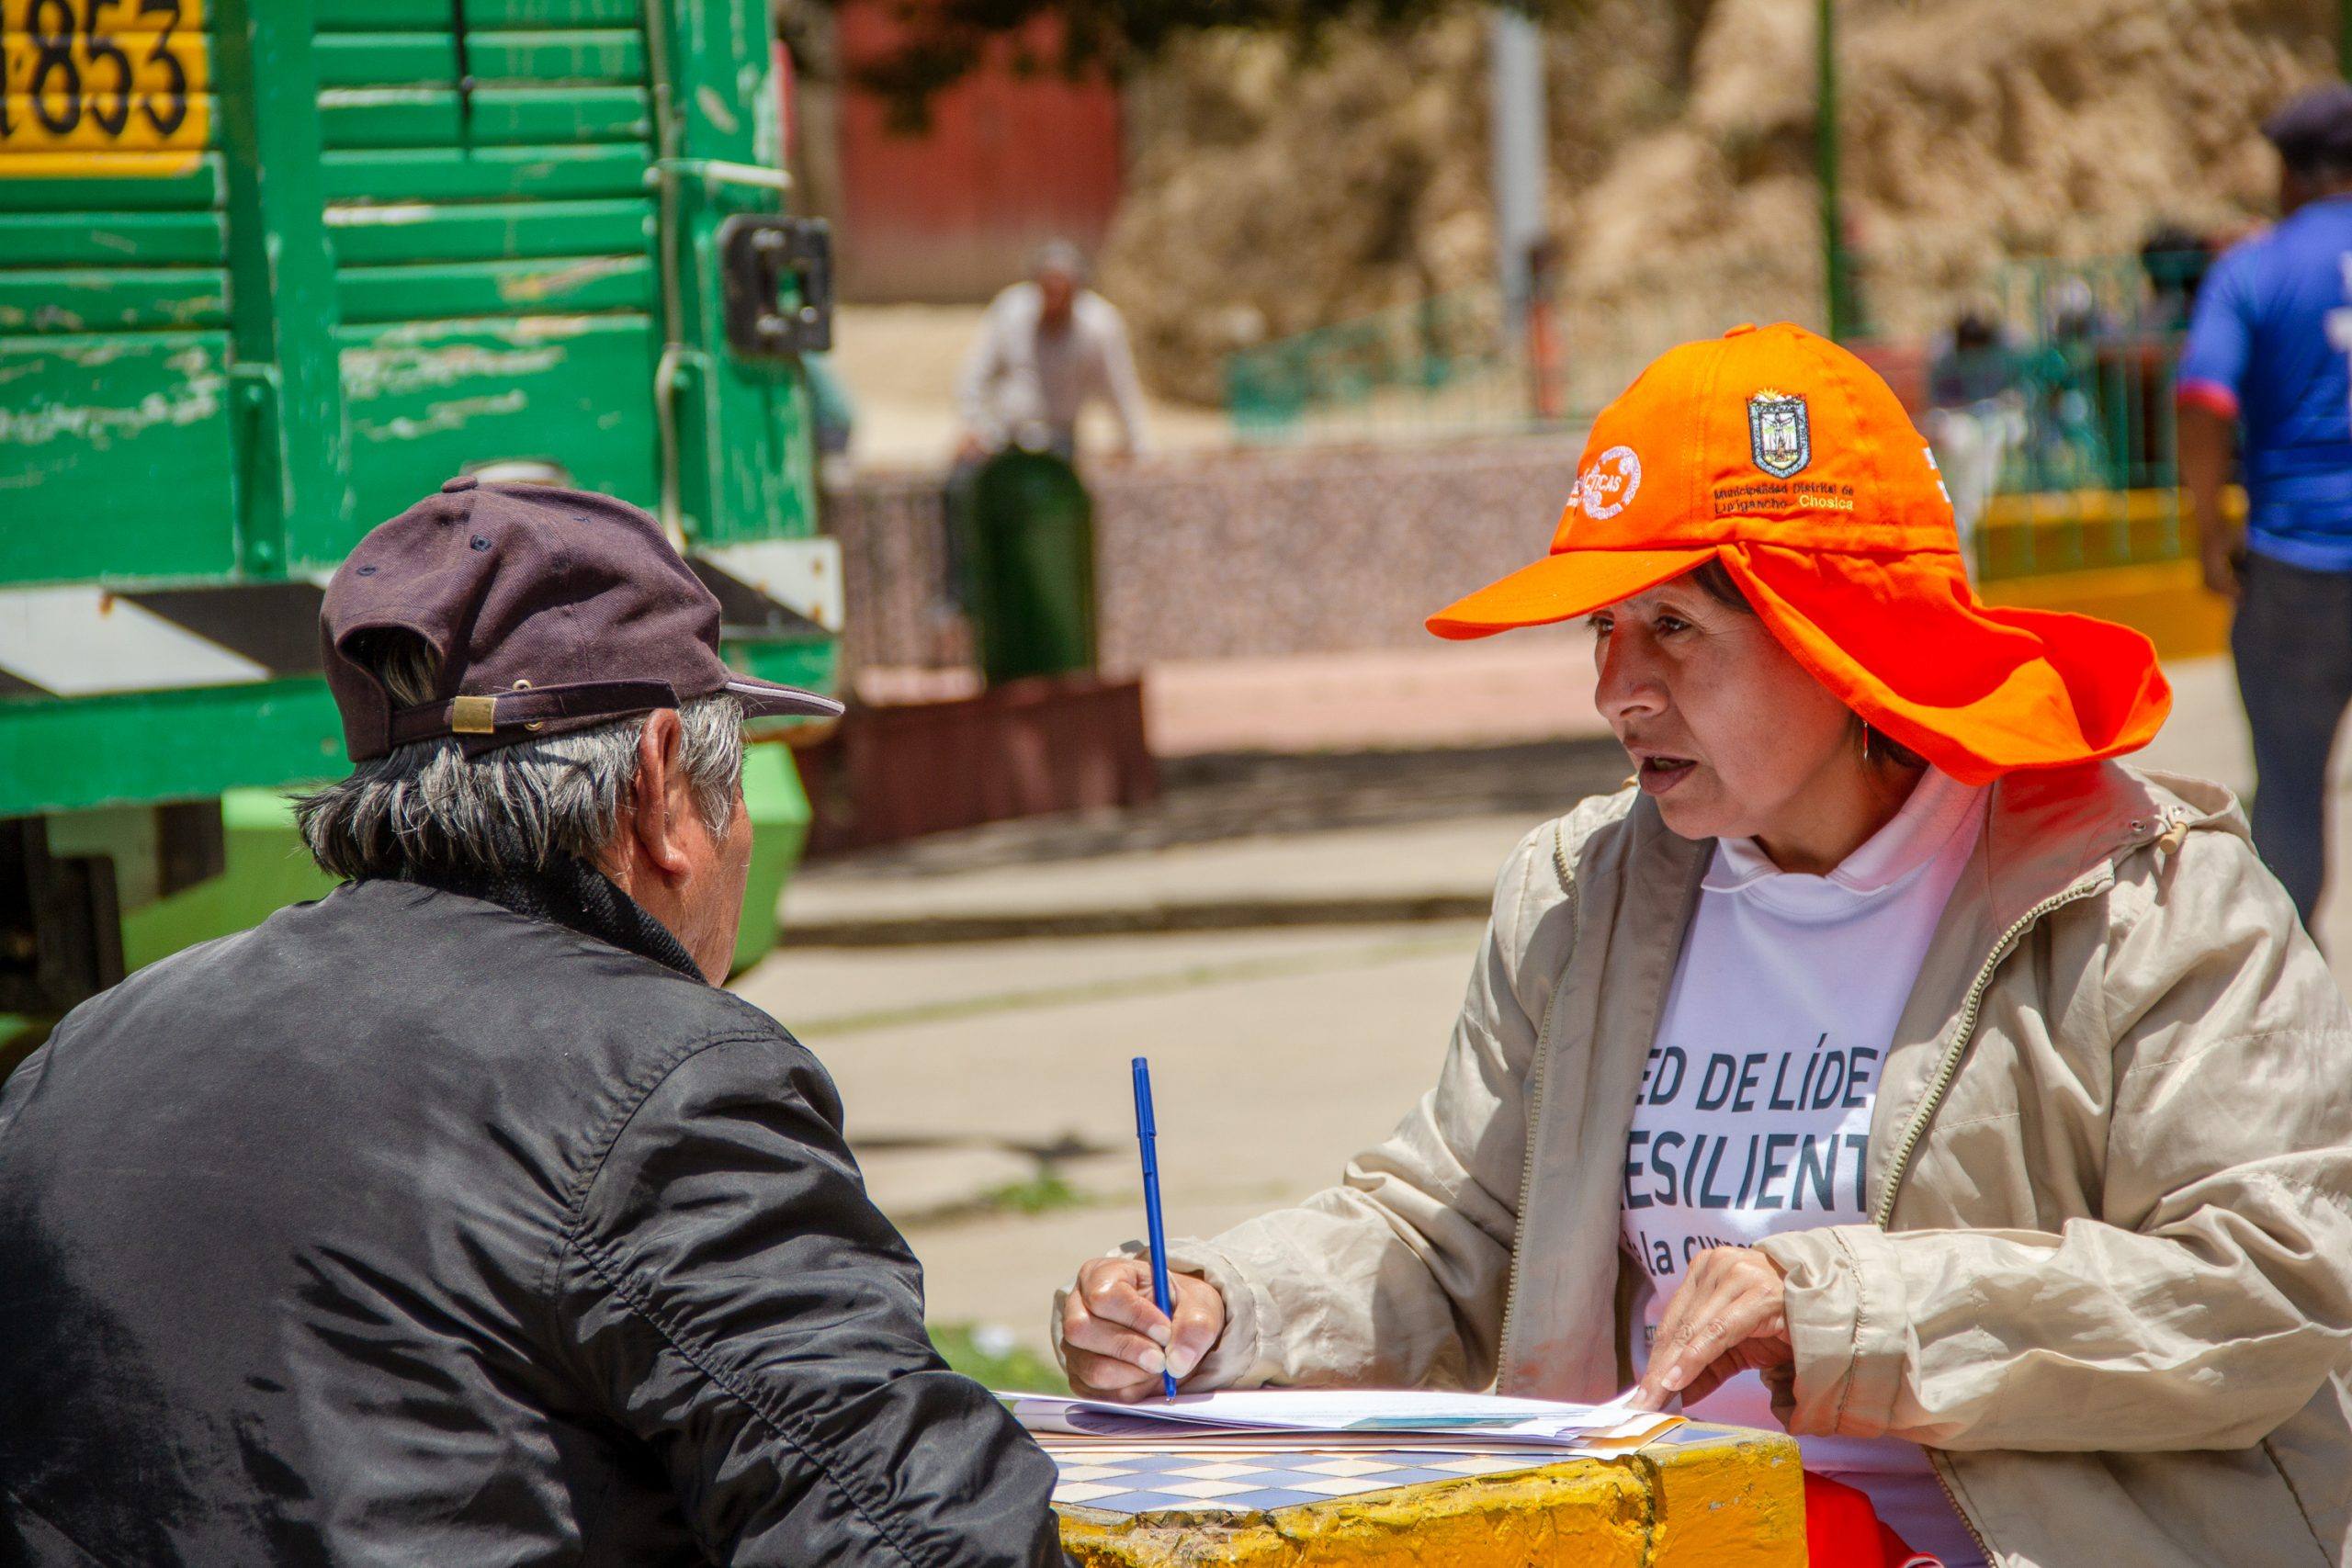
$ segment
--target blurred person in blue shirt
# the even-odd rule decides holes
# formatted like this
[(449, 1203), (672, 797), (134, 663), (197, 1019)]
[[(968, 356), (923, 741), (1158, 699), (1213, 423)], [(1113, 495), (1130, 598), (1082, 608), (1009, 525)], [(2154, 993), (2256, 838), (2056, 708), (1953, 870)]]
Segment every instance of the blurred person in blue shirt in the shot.
[[(2337, 725), (2352, 696), (2352, 87), (2337, 83), (2296, 98), (2262, 127), (2280, 155), (2280, 222), (2228, 250), (2199, 288), (2177, 377), (2179, 470), (2199, 526), (2206, 585), (2237, 603), (2231, 642), (2254, 745), (2257, 781), (2252, 813), (2256, 843), (2310, 926), (2320, 898), (2326, 863), (2324, 819), (2328, 755)], [(2249, 506), (2243, 534), (2221, 511), (2234, 434)]]

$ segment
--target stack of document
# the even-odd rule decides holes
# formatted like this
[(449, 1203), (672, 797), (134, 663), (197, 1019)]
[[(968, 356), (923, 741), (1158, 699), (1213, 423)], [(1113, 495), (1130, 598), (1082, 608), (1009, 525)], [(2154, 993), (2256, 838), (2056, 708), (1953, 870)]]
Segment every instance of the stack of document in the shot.
[(1526, 1453), (1546, 1457), (1623, 1452), (1680, 1423), (1678, 1416), (1633, 1410), (1622, 1400), (1598, 1405), (1428, 1391), (1285, 1389), (1223, 1392), (1124, 1404), (1027, 1393), (1002, 1393), (1023, 1426), (1056, 1448), (1089, 1442), (1128, 1446), (1174, 1444), (1199, 1450), (1349, 1449), (1426, 1449), (1462, 1453)]

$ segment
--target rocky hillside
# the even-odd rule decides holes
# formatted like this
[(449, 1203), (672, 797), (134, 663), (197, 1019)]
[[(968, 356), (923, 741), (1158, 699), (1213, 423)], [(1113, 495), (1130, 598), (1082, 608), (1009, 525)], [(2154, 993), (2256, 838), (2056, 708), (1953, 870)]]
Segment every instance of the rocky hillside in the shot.
[[(2157, 220), (2222, 228), (2261, 213), (2274, 174), (2254, 125), (2275, 104), (2333, 69), (2331, 0), (1846, 0), (1840, 11), (1846, 200), (1871, 314), (1889, 333), (1930, 332), (1985, 285), (2006, 256), (2129, 252)], [(1147, 72), (1131, 95), (1131, 190), (1102, 259), (1103, 288), (1128, 310), (1148, 376), (1168, 393), (1215, 401), (1229, 349), (1489, 279), (1484, 25), (1474, 9), (1402, 39), (1340, 31), (1308, 59), (1266, 38), (1210, 36)], [(1584, 352), (1639, 357), (1747, 315), (1817, 321), (1822, 289), (1813, 153), (1812, 0), (1594, 0), (1581, 21), (1556, 29), (1547, 45), (1554, 222), (1564, 259), (1572, 339)]]

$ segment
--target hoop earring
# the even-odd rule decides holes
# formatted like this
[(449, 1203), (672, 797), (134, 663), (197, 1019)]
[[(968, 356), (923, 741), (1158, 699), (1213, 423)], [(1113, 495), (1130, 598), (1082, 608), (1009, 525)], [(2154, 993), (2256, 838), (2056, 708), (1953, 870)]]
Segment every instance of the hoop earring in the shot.
[(1862, 722), (1861, 736), (1861, 757), (1866, 765), (1871, 761), (1871, 742), (1872, 731), (1871, 725), (1866, 720)]

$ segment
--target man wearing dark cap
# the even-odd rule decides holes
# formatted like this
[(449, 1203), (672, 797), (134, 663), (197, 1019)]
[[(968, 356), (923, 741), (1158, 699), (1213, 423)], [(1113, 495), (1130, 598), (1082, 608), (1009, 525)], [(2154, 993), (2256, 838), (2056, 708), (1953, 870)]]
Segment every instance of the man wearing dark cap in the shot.
[(300, 803), (300, 829), (319, 863), (349, 881), (327, 897), (153, 965), (74, 1011), (0, 1092), (0, 1563), (1031, 1564), (1059, 1561), (1048, 1461), (983, 1390), (944, 1367), (923, 1336), (920, 1269), (863, 1190), (823, 1067), (773, 1020), (719, 989), (742, 900), (750, 835), (739, 784), (743, 717), (839, 712), (830, 699), (734, 674), (718, 656), (719, 607), (643, 513), (602, 495), (459, 479), (368, 536), (328, 588), (322, 634), (356, 773)]
[[(2352, 699), (2352, 87), (2337, 82), (2294, 99), (2262, 128), (2280, 156), (2279, 223), (2230, 249), (2214, 265), (2199, 292), (2177, 379), (2179, 466), (2200, 536), (2205, 580), (2211, 589), (2238, 602), (2231, 638), (2257, 766), (2251, 822), (2257, 848), (2311, 926), (2322, 894), (2326, 861), (2324, 822), (2328, 754), (2340, 717)], [(2234, 434), (2249, 507), (2243, 533), (2221, 510)]]

